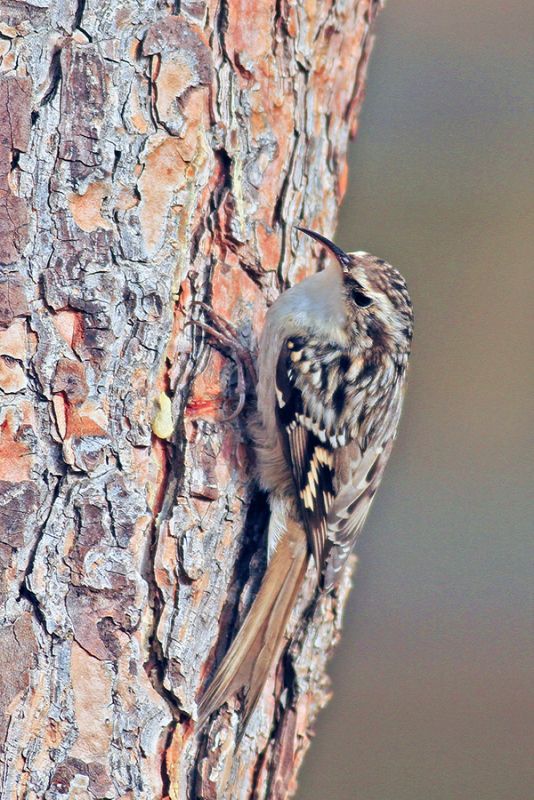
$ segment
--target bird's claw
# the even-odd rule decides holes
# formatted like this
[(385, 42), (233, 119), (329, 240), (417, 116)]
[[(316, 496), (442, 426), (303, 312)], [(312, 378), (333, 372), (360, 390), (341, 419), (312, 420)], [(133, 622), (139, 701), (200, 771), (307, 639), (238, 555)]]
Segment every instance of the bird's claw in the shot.
[(206, 303), (202, 301), (192, 301), (191, 306), (202, 309), (209, 318), (211, 324), (201, 320), (190, 318), (185, 325), (192, 325), (199, 328), (209, 335), (218, 344), (230, 351), (237, 368), (237, 382), (238, 402), (234, 411), (228, 416), (223, 418), (222, 422), (230, 422), (237, 418), (243, 410), (246, 400), (246, 389), (245, 366), (255, 389), (257, 381), (256, 371), (250, 352), (239, 342), (236, 328), (224, 318), (218, 314)]

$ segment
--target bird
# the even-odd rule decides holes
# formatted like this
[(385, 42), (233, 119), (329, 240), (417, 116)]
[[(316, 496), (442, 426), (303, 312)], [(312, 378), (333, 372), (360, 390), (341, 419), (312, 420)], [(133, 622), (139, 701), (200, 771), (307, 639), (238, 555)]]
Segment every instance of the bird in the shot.
[(255, 449), (259, 484), (269, 497), (270, 515), (267, 539), (267, 566), (260, 588), (241, 627), (199, 701), (197, 723), (200, 728), (234, 694), (242, 690), (244, 698), (240, 725), (243, 732), (260, 698), (270, 671), (281, 655), (287, 624), (312, 557), (318, 592), (335, 592), (344, 566), (365, 521), (390, 455), (400, 417), (413, 332), (413, 307), (404, 277), (390, 264), (363, 251), (346, 252), (324, 236), (305, 227), (296, 228), (322, 244), (331, 255), (323, 269), (280, 294), (267, 313), (258, 351), (257, 405), (251, 429)]

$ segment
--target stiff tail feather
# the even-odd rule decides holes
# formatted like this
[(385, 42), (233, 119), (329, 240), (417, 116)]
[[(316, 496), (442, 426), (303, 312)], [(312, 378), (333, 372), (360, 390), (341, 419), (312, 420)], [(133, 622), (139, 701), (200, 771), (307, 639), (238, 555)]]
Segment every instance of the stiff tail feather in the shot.
[(236, 637), (225, 655), (199, 705), (198, 727), (202, 727), (211, 714), (215, 711), (234, 693), (244, 687), (245, 691), (244, 710), (241, 727), (243, 731), (259, 699), (270, 670), (279, 657), (286, 627), (306, 571), (308, 555), (305, 533), (297, 523), (290, 521), (271, 559), (257, 595)]

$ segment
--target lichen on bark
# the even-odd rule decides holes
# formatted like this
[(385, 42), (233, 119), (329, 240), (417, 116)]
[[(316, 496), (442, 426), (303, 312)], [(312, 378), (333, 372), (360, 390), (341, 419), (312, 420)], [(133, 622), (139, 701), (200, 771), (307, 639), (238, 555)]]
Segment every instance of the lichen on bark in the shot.
[(325, 663), (337, 639), (349, 574), (337, 595), (310, 605), (314, 584), (311, 573), (293, 620), (294, 636), (236, 753), (239, 701), (198, 736), (194, 724), (198, 695), (248, 607), (264, 568), (266, 504), (255, 488), (246, 413), (234, 422), (224, 423), (224, 399), (233, 394), (233, 362), (210, 347), (206, 337), (187, 324), (195, 300), (207, 301), (238, 328), (241, 342), (254, 353), (266, 309), (279, 293), (317, 268), (310, 243), (297, 239), (292, 227), (297, 222), (330, 233), (347, 183), (347, 139), (356, 132), (377, 0), (345, 0), (323, 3), (182, 0), (179, 4), (141, 0), (20, 3), (6, 0), (0, 25), (0, 578), (2, 598), (0, 703), (1, 797), (11, 798), (278, 798), (291, 794), (317, 712), (329, 696)]

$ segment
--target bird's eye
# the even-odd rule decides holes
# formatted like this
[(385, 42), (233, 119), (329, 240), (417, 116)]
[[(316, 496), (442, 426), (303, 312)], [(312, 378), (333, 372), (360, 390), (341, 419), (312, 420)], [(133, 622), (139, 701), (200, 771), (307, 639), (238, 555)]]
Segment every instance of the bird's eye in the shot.
[(373, 302), (372, 298), (366, 295), (361, 291), (356, 289), (352, 291), (352, 296), (354, 300), (359, 307), (366, 307), (370, 306)]

